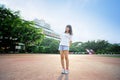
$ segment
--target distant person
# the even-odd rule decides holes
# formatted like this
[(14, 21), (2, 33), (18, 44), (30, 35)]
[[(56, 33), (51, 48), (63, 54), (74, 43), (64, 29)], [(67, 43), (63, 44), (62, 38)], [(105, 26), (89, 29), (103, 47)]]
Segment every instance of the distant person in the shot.
[[(69, 48), (72, 42), (72, 29), (71, 25), (67, 25), (65, 31), (61, 36), (61, 38), (59, 46), (60, 55), (61, 59), (62, 71), (61, 73), (64, 74), (68, 74), (69, 72), (69, 60), (68, 56), (69, 52)], [(65, 68), (65, 64), (66, 62), (66, 66)], [(64, 62), (64, 60), (65, 60), (65, 61)]]

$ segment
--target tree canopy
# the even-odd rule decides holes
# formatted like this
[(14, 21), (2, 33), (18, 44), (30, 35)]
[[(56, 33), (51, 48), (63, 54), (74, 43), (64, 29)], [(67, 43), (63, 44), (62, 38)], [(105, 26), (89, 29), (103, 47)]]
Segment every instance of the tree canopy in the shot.
[(70, 51), (73, 52), (86, 52), (86, 49), (91, 49), (95, 51), (95, 52), (99, 54), (102, 53), (109, 53), (107, 54), (112, 53), (118, 53), (116, 54), (120, 53), (120, 46), (117, 44), (112, 44), (107, 41), (103, 40), (96, 40), (98, 41), (93, 40), (93, 41), (82, 42), (78, 42), (72, 43), (71, 48), (70, 46)]
[[(32, 21), (28, 21), (21, 18), (20, 13), (19, 11), (13, 11), (8, 8), (7, 8), (3, 5), (1, 6), (0, 7), (0, 39), (1, 37), (2, 41), (6, 41), (6, 43), (2, 45), (2, 43), (0, 47), (4, 47), (5, 49), (6, 47), (11, 48), (11, 46), (14, 46), (10, 43), (14, 43), (13, 44), (17, 42), (18, 43), (24, 43), (27, 49), (27, 46), (31, 45), (35, 45), (41, 42), (44, 37), (44, 34), (42, 33), (42, 29), (38, 28), (36, 28), (34, 22)], [(15, 38), (16, 42), (14, 40)], [(0, 48), (1, 49), (3, 48)]]

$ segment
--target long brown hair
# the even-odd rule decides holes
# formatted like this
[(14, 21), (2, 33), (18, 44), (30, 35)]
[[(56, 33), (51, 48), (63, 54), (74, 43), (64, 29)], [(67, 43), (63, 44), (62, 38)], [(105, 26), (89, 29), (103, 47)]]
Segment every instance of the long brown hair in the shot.
[[(73, 35), (72, 28), (72, 26), (70, 25), (65, 26), (69, 28), (69, 32), (68, 33), (71, 35)], [(65, 29), (65, 34), (67, 31)]]

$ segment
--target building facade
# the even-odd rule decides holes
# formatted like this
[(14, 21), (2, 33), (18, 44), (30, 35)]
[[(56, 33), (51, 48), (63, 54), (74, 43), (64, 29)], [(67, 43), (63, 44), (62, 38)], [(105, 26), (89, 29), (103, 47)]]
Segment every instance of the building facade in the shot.
[(43, 30), (44, 35), (45, 33), (45, 37), (54, 39), (59, 40), (60, 40), (60, 35), (52, 30), (50, 24), (47, 23), (43, 20), (34, 19), (33, 21), (35, 22), (35, 27), (40, 28), (44, 29)]

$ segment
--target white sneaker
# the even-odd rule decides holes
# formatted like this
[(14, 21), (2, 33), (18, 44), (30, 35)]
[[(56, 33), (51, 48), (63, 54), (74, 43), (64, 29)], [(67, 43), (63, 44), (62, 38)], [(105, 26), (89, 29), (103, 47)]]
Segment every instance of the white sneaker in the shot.
[(69, 74), (69, 70), (65, 70), (65, 74)]
[(60, 73), (65, 74), (65, 69), (62, 69), (62, 72)]

